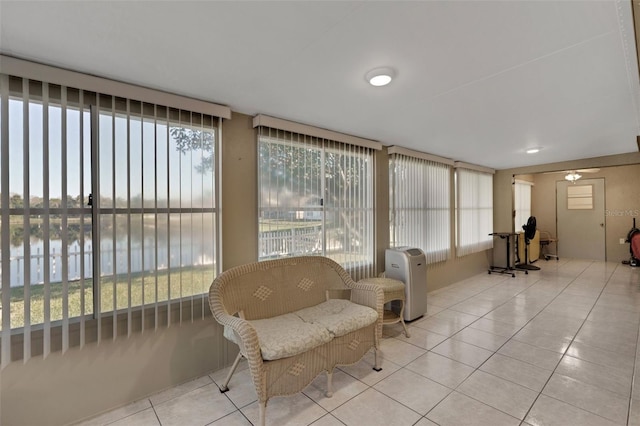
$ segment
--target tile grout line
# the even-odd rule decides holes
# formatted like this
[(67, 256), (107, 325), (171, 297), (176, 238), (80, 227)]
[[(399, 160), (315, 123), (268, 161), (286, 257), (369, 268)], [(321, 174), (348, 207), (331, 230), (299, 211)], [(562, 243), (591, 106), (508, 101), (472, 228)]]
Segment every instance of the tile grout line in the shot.
[[(366, 385), (367, 389), (353, 396), (341, 404), (335, 407), (333, 410), (329, 411), (330, 415), (334, 411), (343, 406), (347, 403), (368, 390), (372, 390), (381, 394), (408, 409), (421, 416), (418, 422), (425, 416), (416, 411), (412, 408), (397, 400), (391, 396), (379, 390), (374, 388), (374, 386), (385, 380), (390, 377), (402, 370), (406, 368), (406, 365), (402, 366), (394, 363), (391, 361), (387, 361), (399, 367), (397, 370), (391, 373), (387, 376), (378, 381), (372, 385), (362, 382), (361, 380), (345, 371), (339, 370), (348, 375), (354, 379)], [(335, 416), (332, 416), (340, 421), (342, 421)]]
[[(490, 311), (479, 317), (471, 323), (462, 328), (446, 338), (443, 342), (441, 342), (430, 349), (426, 352), (431, 352), (438, 355), (443, 356), (431, 350), (438, 346), (445, 341), (452, 338), (457, 334), (461, 332), (465, 329), (470, 327), (473, 324), (479, 320), (485, 318), (486, 315), (503, 306), (516, 297), (525, 291), (532, 287), (542, 279), (537, 279), (532, 283), (525, 288), (518, 292)], [(469, 366), (475, 370), (467, 376), (459, 385), (452, 389), (449, 393), (428, 411), (423, 417), (431, 422), (432, 420), (427, 418), (427, 415), (432, 411), (445, 399), (454, 392), (458, 392), (456, 389), (474, 373), (479, 370), (482, 365), (490, 358), (503, 346), (510, 341), (512, 337), (529, 323), (535, 316), (532, 318), (523, 325), (509, 338), (499, 347), (495, 350), (491, 356), (490, 356), (482, 363), (477, 367)], [(508, 285), (508, 280), (504, 279), (502, 281), (484, 290), (474, 294), (450, 306), (454, 306), (460, 303), (470, 300), (475, 297), (484, 292), (496, 287), (501, 284), (505, 284)], [(465, 394), (461, 392), (461, 394), (482, 404), (490, 407), (504, 414), (517, 420), (521, 420), (505, 412), (476, 399)], [(473, 315), (463, 312), (457, 311), (453, 309), (450, 309), (450, 307), (447, 307), (438, 313), (442, 312), (446, 310), (452, 310), (453, 312), (457, 312), (469, 315)], [(553, 301), (562, 291), (552, 299), (545, 307)], [(468, 364), (463, 363), (452, 359), (453, 361), (459, 362), (464, 365), (468, 366)], [(487, 349), (468, 343), (470, 345), (475, 346), (482, 349)], [(446, 387), (448, 387), (442, 383), (436, 382)], [(503, 322), (501, 321), (494, 320), (498, 322)], [(504, 335), (499, 337), (505, 337)], [(451, 359), (445, 356), (445, 358)], [(566, 285), (568, 286), (571, 282)], [(493, 334), (493, 333), (487, 332)]]
[[(560, 296), (568, 286), (572, 284), (589, 266), (593, 265), (593, 261), (588, 266), (583, 269), (579, 274), (565, 285), (560, 292), (549, 301), (537, 314), (527, 321), (524, 325), (520, 327), (517, 332), (513, 334), (511, 338), (510, 338), (497, 349), (493, 352), (497, 354), (499, 350), (510, 341), (512, 340), (513, 336), (519, 332), (538, 316), (541, 312)], [(555, 370), (563, 358), (561, 357), (549, 378), (538, 394), (538, 395), (529, 408), (525, 414), (522, 420), (518, 419), (510, 414), (506, 413), (503, 411), (489, 405), (485, 403), (467, 395), (462, 392), (460, 392), (464, 395), (481, 403), (495, 409), (520, 421), (521, 425), (525, 421), (526, 417), (537, 400), (538, 398), (542, 393), (542, 391), (548, 382), (555, 371)], [(518, 296), (519, 295), (543, 279), (539, 279), (526, 288), (516, 294), (502, 304), (491, 311), (490, 311), (484, 316), (480, 317), (479, 319), (483, 318), (488, 314), (499, 308)], [(468, 376), (457, 386), (452, 390), (457, 391), (459, 391), (457, 389), (472, 375), (478, 370), (483, 371), (479, 369), (486, 363), (488, 359), (490, 359), (493, 355), (490, 356), (476, 368), (474, 368), (474, 371)], [(471, 323), (463, 328), (463, 329), (455, 333), (449, 337), (449, 339), (460, 332), (468, 327), (474, 323)], [(427, 414), (437, 407), (437, 405), (430, 410)], [(573, 341), (573, 338), (567, 347), (568, 350), (568, 348)], [(602, 292), (606, 286), (606, 283), (605, 285), (601, 291), (602, 294)], [(593, 307), (589, 310), (589, 314), (593, 308)], [(594, 306), (597, 301), (597, 298), (595, 302), (594, 301)], [(583, 322), (586, 321), (586, 316)], [(579, 329), (576, 333), (576, 336), (579, 331)], [(461, 363), (464, 365), (469, 365), (467, 364)], [(532, 346), (536, 347), (537, 346), (531, 345)], [(495, 377), (499, 377), (494, 375), (493, 375)], [(523, 343), (527, 343), (525, 342), (520, 342)], [(564, 356), (564, 353), (561, 354)], [(505, 355), (503, 356), (507, 356), (509, 355)], [(486, 374), (490, 374), (492, 373), (488, 373)], [(588, 318), (588, 313), (587, 316)], [(502, 379), (505, 380), (507, 379)]]
[(631, 412), (633, 401), (633, 392), (635, 387), (636, 371), (636, 367), (638, 363), (638, 342), (640, 338), (640, 325), (638, 328), (638, 333), (636, 333), (636, 352), (634, 358), (634, 362), (632, 376), (630, 394), (627, 412), (627, 416), (626, 423), (628, 426), (631, 419)]
[[(457, 391), (457, 387), (453, 389), (447, 387), (447, 386), (443, 385), (444, 386), (450, 390), (450, 392), (445, 396), (430, 410), (424, 415), (422, 415), (411, 408), (406, 406), (402, 402), (398, 401), (397, 400), (374, 388), (374, 386), (387, 378), (392, 376), (394, 374), (403, 369), (406, 369), (406, 365), (401, 365), (397, 366), (399, 367), (397, 371), (395, 371), (388, 376), (375, 383), (374, 385), (369, 385), (365, 383), (368, 387), (368, 389), (372, 389), (386, 396), (410, 410), (421, 416), (421, 420), (423, 418), (431, 421), (433, 421), (427, 418), (428, 413), (432, 411), (442, 400), (446, 399), (449, 395), (455, 391)], [(541, 313), (547, 307), (561, 295), (568, 286), (575, 282), (576, 279), (583, 273), (587, 270), (589, 266), (593, 265), (593, 261), (591, 264), (584, 269), (574, 278), (565, 285), (560, 292), (549, 301), (535, 316), (530, 319), (517, 330), (512, 336), (516, 334), (527, 325)], [(472, 328), (471, 325), (476, 322), (480, 319), (484, 318), (484, 315), (479, 317), (471, 323), (460, 330), (449, 336), (442, 335), (438, 333), (434, 332), (430, 330), (424, 330), (432, 333), (437, 334), (442, 336), (445, 337), (445, 340), (450, 339), (457, 334), (461, 332), (465, 329), (468, 328)], [(537, 280), (537, 281), (530, 285), (525, 288), (511, 297), (500, 305), (493, 309), (492, 311), (499, 308), (501, 306), (502, 306), (507, 303), (511, 300), (515, 298), (520, 294), (536, 284), (536, 283), (540, 281), (541, 280)], [(425, 350), (425, 354), (429, 352), (433, 352), (429, 349), (426, 349), (422, 347), (413, 344), (409, 342), (405, 342), (401, 339), (397, 339), (396, 337), (392, 336), (387, 336), (387, 338), (391, 338), (405, 343), (409, 343), (416, 347), (420, 349)], [(492, 286), (482, 291), (470, 296), (462, 301), (455, 304), (461, 303), (465, 300), (467, 300), (472, 298), (482, 293), (483, 292), (495, 287), (500, 284), (496, 284), (495, 286)], [(447, 308), (445, 308), (441, 311), (437, 313), (439, 313), (446, 310), (451, 310), (451, 311), (469, 315), (476, 316), (475, 315), (464, 312), (457, 311), (453, 309)], [(501, 412), (517, 420), (522, 424), (524, 423), (524, 419), (522, 420), (519, 419), (511, 415), (500, 410), (496, 409), (496, 410)], [(497, 353), (498, 350), (512, 339), (508, 338), (506, 342), (493, 352), (493, 354)], [(331, 413), (336, 409), (357, 396), (361, 394), (361, 393), (346, 401), (342, 404), (330, 412)], [(479, 401), (463, 393), (463, 395), (464, 395), (481, 403), (485, 405), (489, 405), (481, 401)], [(593, 308), (597, 302), (599, 298), (594, 301), (594, 302), (589, 312), (590, 313)], [(480, 369), (480, 367), (487, 361), (485, 360), (480, 366), (474, 369), (474, 372)], [(604, 285), (599, 295), (601, 294), (606, 286), (606, 284)], [(584, 323), (589, 314), (588, 313), (587, 316), (582, 322), (583, 325)], [(481, 347), (468, 343), (470, 345), (475, 346), (479, 348), (482, 348)], [(572, 342), (573, 342), (573, 338), (569, 344), (569, 347)], [(524, 417), (525, 418), (528, 413), (529, 412), (528, 410)], [(579, 331), (580, 330), (579, 328), (577, 332), (576, 330), (576, 336)], [(542, 393), (540, 392), (542, 391), (538, 392), (538, 396)], [(486, 332), (491, 334), (495, 334), (496, 333)], [(498, 335), (496, 336), (504, 337), (506, 336), (503, 336)], [(354, 379), (359, 380), (360, 382), (360, 380), (354, 377)], [(490, 407), (495, 409), (495, 407), (488, 406)], [(527, 388), (523, 386), (524, 388), (528, 389), (530, 388)], [(560, 360), (556, 366), (559, 364)], [(429, 380), (433, 380), (428, 378), (427, 378)], [(420, 357), (421, 355), (420, 356), (416, 358), (416, 359)], [(491, 311), (489, 311), (486, 315)], [(438, 314), (434, 314), (434, 316), (436, 315)], [(564, 356), (564, 352), (562, 355)], [(411, 371), (413, 370), (409, 370), (407, 371)], [(492, 373), (488, 373), (486, 374), (490, 374)], [(497, 377), (499, 376), (495, 376), (493, 377)], [(434, 383), (438, 383), (437, 381)], [(348, 374), (347, 372), (344, 373)], [(413, 372), (416, 374), (418, 373)], [(349, 375), (352, 377), (354, 376)], [(439, 384), (442, 385), (440, 382)], [(519, 386), (519, 383), (515, 383), (518, 384)], [(531, 390), (534, 391), (535, 393), (535, 390)], [(420, 420), (419, 418), (418, 423)], [(500, 322), (502, 321), (497, 321)], [(484, 330), (479, 330), (482, 331)], [(503, 355), (506, 356), (508, 355)], [(534, 402), (535, 404), (535, 399)], [(580, 407), (575, 407), (578, 408)]]
[[(582, 329), (587, 320), (587, 319), (593, 310), (612, 277), (615, 272), (615, 269), (609, 276), (606, 283), (602, 288), (599, 294), (579, 328), (574, 335), (566, 349), (562, 354), (562, 356), (556, 365), (554, 369), (537, 396), (527, 411), (520, 425), (524, 423), (531, 410), (539, 398), (543, 393), (544, 389), (547, 385), (555, 373), (558, 367), (566, 355), (566, 352), (573, 343), (576, 337)], [(581, 408), (569, 403), (547, 395), (545, 396), (562, 402), (566, 404), (594, 415), (607, 420), (607, 421), (611, 421), (611, 420), (590, 411)], [(561, 293), (583, 273), (589, 268), (585, 268), (577, 277), (564, 287)], [(595, 263), (591, 262), (590, 266)]]
[[(443, 356), (454, 361), (459, 362), (464, 365), (474, 368), (474, 371), (467, 376), (461, 383), (454, 388), (452, 390), (447, 396), (448, 397), (451, 393), (455, 392), (459, 392), (457, 389), (465, 381), (473, 374), (481, 368), (486, 362), (490, 358), (495, 354), (505, 345), (511, 340), (511, 338), (521, 330), (542, 311), (542, 310), (524, 324), (509, 338), (499, 347), (495, 350), (491, 356), (490, 356), (483, 362), (477, 367), (469, 366), (469, 365), (456, 360), (454, 360), (445, 356), (432, 351), (431, 349), (427, 351), (438, 355)], [(470, 327), (474, 323), (481, 319), (485, 318), (486, 319), (490, 319), (485, 317), (486, 315), (503, 306), (516, 297), (525, 291), (532, 287), (537, 283), (543, 279), (538, 279), (528, 286), (512, 296), (501, 304), (496, 307), (490, 311), (479, 317), (474, 321), (455, 333), (448, 337), (445, 341), (452, 338), (457, 334), (461, 332), (465, 329)], [(515, 417), (510, 414), (489, 405), (470, 396), (460, 392), (463, 395), (480, 403), (488, 406), (500, 412), (521, 422), (524, 421)], [(493, 286), (483, 291), (478, 293), (477, 293), (464, 300), (458, 303), (460, 303), (468, 300), (496, 286)], [(437, 407), (446, 397), (433, 407), (433, 408), (427, 412), (424, 417), (427, 418), (427, 415)], [(545, 307), (552, 303), (562, 292), (561, 290), (554, 298), (545, 305)], [(469, 343), (467, 344), (483, 349), (487, 349)], [(565, 287), (571, 284), (573, 280), (568, 283)], [(503, 321), (494, 320), (498, 322), (502, 322)], [(506, 283), (507, 280), (502, 280)], [(450, 308), (445, 308), (446, 311)], [(436, 348), (439, 344), (433, 347)], [(453, 310), (455, 312), (459, 312), (454, 310)], [(504, 337), (503, 335), (499, 337)], [(493, 333), (487, 332), (493, 334)], [(465, 343), (467, 342), (462, 342)], [(486, 373), (489, 374), (491, 373)], [(493, 376), (496, 377), (498, 376)], [(526, 418), (526, 413), (525, 416)]]
[[(539, 279), (531, 284), (502, 303), (486, 313), (484, 315), (480, 316), (475, 315), (464, 312), (454, 310), (449, 307), (444, 308), (443, 310), (433, 315), (426, 318), (427, 319), (432, 318), (444, 311), (449, 310), (455, 312), (477, 317), (474, 321), (465, 326), (461, 329), (448, 336), (428, 329), (425, 329), (417, 325), (415, 327), (421, 328), (423, 330), (443, 336), (445, 336), (446, 340), (451, 338), (455, 335), (467, 328), (479, 320), (484, 318), (490, 320), (492, 319), (486, 318), (484, 317), (488, 314), (503, 306), (523, 292), (525, 291), (537, 283), (541, 279)], [(496, 285), (477, 293), (472, 295), (465, 299), (450, 306), (454, 306), (458, 304), (469, 300), (476, 296), (497, 286), (501, 283), (497, 283)], [(426, 349), (429, 351), (437, 346), (443, 342), (440, 342), (430, 349)], [(517, 330), (520, 331), (528, 322)], [(491, 320), (493, 321), (504, 323), (504, 322), (498, 320)]]
[[(509, 338), (499, 347), (495, 350), (491, 356), (481, 364), (478, 367), (468, 366), (474, 368), (474, 370), (467, 378), (480, 369), (483, 364), (492, 356), (503, 346), (510, 341), (513, 336), (514, 335), (521, 330), (534, 319), (549, 305), (558, 297), (562, 294), (565, 289), (576, 280), (578, 276), (582, 274), (588, 267), (588, 265), (581, 273), (572, 280), (567, 283), (560, 292), (549, 301), (535, 316), (530, 319), (524, 324)], [(453, 389), (445, 385), (434, 380), (434, 382), (450, 390), (449, 392), (424, 415), (416, 411), (390, 396), (374, 388), (375, 384), (373, 385), (367, 385), (369, 388), (381, 393), (389, 398), (421, 416), (421, 420), (423, 418), (432, 421), (432, 420), (427, 418), (427, 415), (440, 404), (440, 403), (454, 392), (459, 392), (457, 389), (466, 379)], [(486, 315), (491, 312), (499, 308), (518, 296), (519, 295), (533, 286), (537, 283), (543, 279), (538, 279), (528, 286), (512, 296), (501, 304), (497, 306), (493, 309), (482, 316), (477, 317), (477, 319), (467, 325), (460, 330), (449, 336), (444, 335), (434, 332), (430, 330), (426, 330), (426, 331), (440, 335), (447, 338), (443, 342), (451, 338), (465, 329), (470, 327), (474, 323), (481, 319)], [(467, 395), (463, 393), (461, 394), (480, 403), (488, 406), (510, 417), (523, 423), (525, 418), (529, 411), (529, 409), (521, 421), (520, 419), (510, 414), (489, 405), (485, 403)], [(497, 284), (486, 289), (482, 291), (476, 293), (459, 302), (458, 302), (451, 306), (455, 305), (471, 299), (476, 296), (482, 293), (498, 286), (501, 283), (497, 283)], [(411, 344), (417, 348), (425, 350), (425, 354), (431, 352), (435, 354), (440, 355), (430, 349), (426, 349), (422, 347), (413, 344), (409, 342), (405, 342), (401, 339), (397, 339), (393, 336), (388, 336), (387, 338), (395, 339), (402, 342)], [(464, 312), (457, 311), (449, 307), (445, 307), (442, 311), (438, 312), (438, 313), (426, 318), (430, 318), (436, 316), (437, 314), (447, 310), (468, 315), (475, 316), (475, 315)], [(388, 376), (375, 383), (377, 384), (389, 377), (395, 374), (402, 369), (406, 369), (406, 365), (402, 365), (404, 366), (399, 366), (399, 369), (395, 371)], [(354, 396), (339, 406), (334, 409), (334, 410), (356, 397)], [(487, 349), (471, 344), (472, 343), (463, 342), (468, 344), (482, 349)], [(486, 373), (495, 377), (499, 377), (490, 373)], [(408, 370), (423, 377), (423, 376), (410, 370)], [(429, 379), (428, 377), (424, 377), (427, 379), (433, 381), (433, 379)], [(424, 354), (417, 357), (416, 359), (424, 355)], [(495, 333), (486, 332), (490, 334), (494, 334)], [(504, 336), (495, 335), (501, 337), (506, 337)], [(354, 379), (359, 380), (355, 376)], [(518, 385), (522, 386), (521, 384), (515, 383)], [(407, 365), (412, 362), (414, 361), (410, 361)], [(525, 389), (530, 389), (523, 386)], [(461, 363), (464, 365), (469, 365), (467, 364)], [(413, 327), (421, 328), (417, 326)], [(434, 348), (440, 344), (434, 346)], [(445, 357), (445, 358), (452, 359), (447, 357)], [(539, 391), (538, 395), (541, 393)], [(534, 390), (531, 391), (535, 392)]]
[[(596, 306), (605, 294), (605, 290), (610, 289), (615, 290), (618, 288), (612, 285), (616, 272), (620, 270), (619, 264), (611, 272), (601, 288), (586, 315), (568, 343), (564, 352), (556, 352), (562, 355), (552, 370), (543, 369), (552, 372), (529, 407), (522, 420), (512, 415), (474, 398), (458, 390), (463, 383), (472, 375), (479, 370), (494, 377), (502, 378), (489, 372), (480, 370), (499, 350), (512, 340), (520, 342), (512, 338), (530, 324), (537, 318), (553, 303), (561, 296), (572, 294), (566, 292), (567, 288), (573, 284), (594, 265), (598, 265), (594, 262), (591, 262), (574, 277), (564, 285), (558, 293), (549, 300), (534, 316), (529, 319), (512, 334), (508, 337), (485, 330), (474, 328), (473, 325), (482, 319), (490, 320), (498, 323), (511, 324), (498, 320), (486, 318), (486, 315), (502, 307), (515, 299), (523, 293), (539, 284), (546, 281), (553, 285), (553, 282), (540, 278), (528, 285), (488, 312), (481, 316), (476, 315), (454, 309), (452, 307), (471, 300), (474, 298), (503, 285), (509, 286), (508, 280), (504, 280), (488, 287), (465, 298), (448, 307), (437, 306), (443, 309), (434, 314), (424, 318), (427, 319), (434, 317), (442, 312), (449, 311), (456, 314), (468, 315), (476, 318), (470, 323), (450, 335), (446, 335), (426, 329), (423, 329), (416, 325), (414, 327), (436, 335), (444, 337), (444, 340), (435, 345), (430, 349), (425, 348), (403, 340), (395, 336), (389, 335), (384, 339), (390, 339), (397, 340), (404, 343), (408, 343), (417, 348), (425, 352), (404, 365), (395, 365), (399, 368), (387, 376), (370, 385), (338, 367), (338, 370), (366, 386), (363, 391), (347, 399), (339, 405), (335, 407), (330, 411), (326, 409), (310, 396), (303, 392), (300, 392), (307, 398), (326, 412), (310, 423), (311, 425), (319, 421), (328, 415), (341, 424), (345, 423), (333, 414), (336, 410), (351, 401), (358, 396), (370, 389), (379, 393), (420, 416), (420, 417), (414, 425), (418, 423), (423, 419), (431, 421), (427, 416), (432, 411), (454, 392), (458, 392), (462, 395), (489, 407), (510, 417), (520, 421), (520, 425), (525, 425), (527, 417), (538, 400), (543, 391), (557, 370), (562, 361), (567, 356), (567, 351), (576, 340), (577, 336), (587, 323), (589, 317), (597, 306)], [(474, 370), (454, 388), (449, 387), (411, 370), (407, 369), (407, 365), (424, 355), (430, 352), (439, 355), (457, 362), (461, 362), (456, 360), (432, 351), (434, 349), (444, 342), (450, 339), (492, 352), (491, 355), (476, 367), (470, 366)], [(401, 369), (416, 374), (441, 385), (448, 389), (447, 394), (442, 398), (424, 415), (383, 392), (375, 388), (376, 385), (399, 372)], [(494, 350), (490, 350), (478, 345), (453, 338), (467, 329), (476, 330), (503, 338), (507, 340)], [(627, 425), (630, 420), (633, 397), (633, 391), (636, 387), (635, 380), (635, 370), (638, 365), (638, 343), (640, 340), (640, 326), (636, 337), (635, 345), (636, 349), (631, 377), (629, 400), (627, 407)], [(243, 408), (255, 403), (255, 400), (246, 404), (241, 407), (235, 404), (228, 395), (224, 395), (236, 409), (226, 415), (214, 420), (209, 425), (221, 419), (232, 415), (237, 412), (250, 423), (252, 422), (246, 417), (242, 411)], [(152, 408), (158, 424), (161, 424), (160, 420), (156, 411), (156, 407), (181, 396), (177, 395), (164, 401), (157, 405), (153, 404), (151, 397), (145, 398), (149, 404), (148, 408)], [(610, 421), (608, 418), (545, 394), (546, 397), (556, 400), (603, 419)], [(210, 382), (202, 385), (190, 390), (183, 395), (209, 385), (217, 383), (210, 375), (214, 373), (208, 373), (207, 376)], [(115, 422), (140, 413), (147, 409), (144, 409), (113, 421)], [(521, 386), (536, 393), (536, 391), (521, 384), (507, 379), (502, 379)], [(504, 354), (499, 354), (510, 358), (534, 366), (536, 365)], [(531, 345), (528, 341), (520, 343)], [(541, 349), (545, 349), (534, 345), (531, 346)], [(599, 363), (583, 360), (598, 365)], [(555, 267), (556, 273), (559, 267)], [(393, 361), (387, 361), (393, 364)], [(613, 295), (617, 295), (614, 291)]]

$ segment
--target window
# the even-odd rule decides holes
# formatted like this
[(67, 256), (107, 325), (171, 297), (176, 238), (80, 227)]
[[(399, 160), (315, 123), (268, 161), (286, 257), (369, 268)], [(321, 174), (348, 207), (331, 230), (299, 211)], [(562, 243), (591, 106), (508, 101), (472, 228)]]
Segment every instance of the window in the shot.
[(260, 260), (299, 255), (324, 255), (333, 259), (344, 267), (357, 280), (374, 274), (373, 167), (373, 149), (319, 137), (259, 126), (258, 144), (259, 238), (259, 251), (258, 256)]
[[(210, 115), (182, 110), (9, 75), (0, 75), (0, 132), (2, 152), (0, 198), (2, 207), (0, 249), (1, 255), (2, 365), (11, 361), (11, 334), (24, 334), (23, 356), (25, 360), (36, 353), (48, 354), (54, 347), (65, 351), (70, 345), (84, 345), (86, 322), (96, 320), (92, 340), (126, 334), (179, 321), (184, 316), (205, 315), (205, 294), (215, 273), (217, 254), (216, 152), (218, 119)], [(42, 342), (34, 349), (31, 345), (33, 329), (42, 334)], [(119, 320), (127, 321), (125, 331), (117, 325)], [(52, 336), (52, 327), (60, 327), (61, 332)], [(70, 335), (70, 327), (80, 331)]]
[(514, 198), (515, 218), (514, 222), (515, 228), (515, 232), (522, 232), (523, 230), (522, 226), (526, 224), (531, 214), (531, 188), (533, 184), (530, 182), (516, 180), (514, 186)]
[(572, 210), (589, 210), (593, 209), (593, 185), (574, 185), (567, 187), (567, 209)]
[(456, 182), (456, 208), (457, 212), (456, 247), (457, 257), (462, 256), (489, 249), (493, 247), (493, 239), (489, 234), (493, 232), (493, 177), (491, 173), (458, 167), (455, 174)]
[(417, 247), (424, 250), (428, 264), (449, 259), (451, 249), (450, 200), (451, 194), (450, 190), (451, 166), (453, 162), (449, 164), (432, 160), (433, 157), (395, 147), (389, 148), (390, 158), (389, 170), (390, 206), (390, 238), (392, 247), (405, 246)]
[[(99, 243), (99, 313), (126, 310), (129, 316), (133, 307), (180, 299), (206, 293), (215, 275), (216, 242), (215, 152), (217, 120), (213, 117), (109, 96), (101, 95), (97, 101), (98, 119), (96, 157), (95, 163), (97, 183), (93, 190), (101, 196), (92, 196), (99, 221), (95, 229)], [(171, 316), (171, 310), (166, 310), (166, 315)], [(199, 303), (204, 304), (204, 299), (200, 298)]]

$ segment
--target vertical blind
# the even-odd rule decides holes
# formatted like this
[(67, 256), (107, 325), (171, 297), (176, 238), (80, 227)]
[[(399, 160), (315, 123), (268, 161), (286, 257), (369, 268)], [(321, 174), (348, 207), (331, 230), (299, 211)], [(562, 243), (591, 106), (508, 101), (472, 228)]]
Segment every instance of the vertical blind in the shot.
[(456, 182), (456, 202), (457, 218), (456, 239), (456, 253), (458, 257), (493, 248), (493, 239), (489, 234), (493, 232), (493, 174), (465, 168), (456, 168), (455, 176)]
[(355, 280), (374, 275), (374, 234), (373, 149), (308, 135), (258, 125), (258, 165), (259, 251), (258, 256), (260, 260), (299, 255), (323, 255), (331, 258), (347, 269)]
[(399, 153), (391, 153), (389, 164), (390, 214), (390, 243), (391, 247), (406, 246), (418, 247), (426, 253), (427, 264), (447, 260), (451, 251), (451, 213), (450, 205), (451, 193), (450, 189), (451, 165)]
[[(83, 346), (86, 342), (115, 337), (205, 316), (206, 310), (204, 297), (217, 266), (217, 170), (215, 158), (219, 120), (213, 116), (0, 73), (0, 137), (2, 156), (0, 167), (1, 237), (1, 362), (4, 367), (14, 358), (28, 359), (37, 354), (47, 355), (53, 350), (65, 351), (71, 346)], [(12, 353), (11, 336), (23, 334), (22, 350)]]
[(531, 215), (531, 187), (533, 184), (529, 182), (519, 181), (515, 181), (514, 188), (514, 198), (515, 220), (514, 224), (515, 228), (515, 232), (522, 232), (523, 230), (522, 226), (526, 224), (528, 219)]

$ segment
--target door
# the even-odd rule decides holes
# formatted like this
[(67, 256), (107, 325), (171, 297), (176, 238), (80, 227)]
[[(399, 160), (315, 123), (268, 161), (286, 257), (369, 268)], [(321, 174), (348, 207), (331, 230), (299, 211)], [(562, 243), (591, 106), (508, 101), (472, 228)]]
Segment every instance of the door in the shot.
[(557, 222), (558, 254), (560, 258), (576, 258), (606, 261), (605, 240), (605, 221), (604, 178), (583, 179), (576, 182), (560, 181), (556, 183), (556, 202)]

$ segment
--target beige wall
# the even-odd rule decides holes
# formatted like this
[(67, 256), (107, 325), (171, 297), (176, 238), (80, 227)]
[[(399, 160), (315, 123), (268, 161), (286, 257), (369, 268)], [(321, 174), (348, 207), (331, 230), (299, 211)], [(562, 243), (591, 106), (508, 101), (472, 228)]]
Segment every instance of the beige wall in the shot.
[[(230, 364), (238, 350), (222, 338), (221, 329), (210, 316), (203, 320), (110, 341), (86, 345), (83, 349), (73, 348), (64, 354), (56, 353), (46, 358), (34, 357), (25, 364), (20, 361), (14, 362), (2, 371), (0, 386), (1, 407), (0, 423), (10, 425), (54, 425), (70, 423), (132, 402)], [(249, 116), (233, 113), (232, 120), (224, 120), (222, 136), (222, 166), (221, 233), (223, 249), (223, 270), (257, 259), (257, 163), (256, 134)], [(491, 251), (445, 261), (428, 267), (428, 291), (432, 291), (486, 270), (490, 262)], [(376, 153), (376, 257), (378, 273), (384, 269), (384, 253), (389, 241), (388, 159), (386, 150)], [(508, 191), (508, 197), (496, 193), (496, 202), (500, 205), (510, 198), (510, 179), (503, 189), (498, 183), (498, 189)]]
[(377, 208), (375, 218), (376, 261), (378, 274), (384, 271), (385, 265), (385, 251), (388, 246), (390, 238), (389, 215), (389, 173), (388, 165), (389, 157), (385, 147), (383, 150), (376, 152), (375, 157), (375, 204)]
[[(132, 402), (230, 364), (238, 350), (222, 338), (221, 329), (210, 316), (203, 320), (132, 336), (71, 349), (64, 354), (54, 353), (46, 358), (34, 357), (26, 363), (14, 362), (2, 371), (0, 394), (1, 400), (0, 423), (10, 425), (53, 425), (70, 423)], [(222, 138), (222, 176), (221, 225), (224, 269), (255, 260), (257, 256), (257, 194), (255, 133), (249, 116), (233, 113), (232, 120), (224, 122)], [(512, 229), (512, 175), (534, 173), (571, 168), (600, 167), (623, 164), (640, 164), (640, 153), (626, 155), (501, 171), (494, 176), (494, 230)], [(488, 251), (432, 265), (428, 268), (428, 290), (432, 291), (484, 271), (491, 262), (492, 252)], [(384, 267), (384, 251), (389, 242), (388, 215), (388, 158), (385, 149), (376, 155), (376, 257), (379, 273)], [(607, 207), (613, 209), (625, 209), (638, 204), (637, 170), (636, 166), (626, 171), (607, 173)], [(611, 232), (612, 238), (619, 238), (620, 230), (631, 226), (628, 218), (611, 217), (606, 224), (617, 229)], [(538, 223), (547, 227), (546, 204), (534, 201), (534, 209), (541, 217)]]
[[(606, 259), (610, 261), (616, 261), (629, 260), (629, 244), (620, 244), (620, 238), (625, 239), (632, 226), (634, 216), (640, 228), (640, 164), (619, 166), (602, 168), (598, 173), (583, 173), (583, 178), (604, 178), (605, 188), (605, 241)], [(563, 181), (563, 174), (536, 174), (532, 191), (532, 214), (536, 216), (538, 229), (550, 231), (552, 235), (557, 235), (555, 199), (556, 195), (556, 181)]]
[[(427, 292), (433, 291), (487, 270), (491, 262), (491, 250), (458, 258), (452, 249), (451, 259), (427, 266)], [(384, 148), (376, 154), (376, 232), (377, 273), (383, 272), (385, 267), (385, 251), (388, 247), (390, 239), (389, 228), (389, 174), (387, 150)], [(450, 221), (452, 225), (452, 230), (450, 237), (451, 247), (455, 247), (455, 235), (453, 228), (455, 221), (455, 212), (451, 208)], [(455, 206), (455, 193), (451, 190), (450, 206)], [(454, 188), (453, 170), (450, 176), (450, 187)]]
[(222, 254), (223, 270), (246, 263), (257, 261), (258, 252), (257, 185), (257, 155), (256, 142), (257, 134), (252, 125), (252, 117), (232, 112), (232, 120), (224, 120), (222, 136), (222, 202), (221, 206), (222, 228)]
[[(132, 402), (230, 364), (237, 353), (237, 346), (228, 343), (222, 336), (222, 329), (208, 313), (206, 319), (133, 335), (86, 346), (82, 349), (72, 348), (63, 355), (58, 352), (44, 359), (40, 355), (25, 362), (15, 361), (2, 371), (0, 382), (0, 425), (59, 425), (77, 421)], [(257, 217), (255, 134), (251, 124), (251, 117), (234, 113), (232, 119), (224, 121), (222, 139), (222, 182), (232, 183), (222, 186), (222, 217), (223, 269), (256, 260), (257, 256)]]
[(620, 244), (619, 239), (624, 238), (631, 227), (633, 215), (637, 218), (637, 226), (640, 226), (640, 219), (638, 215), (640, 208), (640, 152), (625, 154), (519, 168), (499, 171), (494, 178), (494, 229), (506, 229), (513, 225), (511, 218), (513, 207), (511, 199), (507, 195), (507, 189), (511, 184), (514, 176), (528, 180), (532, 177), (534, 184), (532, 191), (532, 215), (536, 216), (538, 230), (547, 230), (556, 236), (555, 182), (563, 178), (563, 174), (547, 173), (555, 171), (590, 168), (602, 168), (598, 173), (583, 174), (584, 177), (601, 177), (605, 179), (606, 239), (606, 248), (607, 260), (616, 262), (629, 258), (629, 244)]
[(19, 361), (12, 363), (2, 371), (0, 396), (2, 402), (0, 424), (13, 426), (62, 425), (95, 415), (109, 409), (125, 405), (209, 371), (221, 368), (234, 356), (236, 349), (226, 342), (220, 329), (210, 316), (209, 319), (134, 335), (130, 338), (122, 337), (115, 341), (104, 341), (99, 344), (90, 344), (81, 349), (72, 348), (64, 354), (57, 352), (44, 359), (40, 356), (32, 358), (25, 364)]
[(428, 291), (430, 292), (447, 286), (475, 275), (479, 273), (487, 271), (492, 259), (491, 250), (483, 252), (477, 253), (458, 258), (449, 259), (448, 261), (428, 266), (427, 273)]

